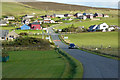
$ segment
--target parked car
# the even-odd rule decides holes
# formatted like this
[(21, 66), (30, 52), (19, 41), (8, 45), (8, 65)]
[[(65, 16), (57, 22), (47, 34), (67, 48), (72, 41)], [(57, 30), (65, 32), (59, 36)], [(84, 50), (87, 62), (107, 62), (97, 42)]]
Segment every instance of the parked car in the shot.
[(74, 43), (70, 43), (69, 45), (69, 49), (75, 49), (76, 47)]

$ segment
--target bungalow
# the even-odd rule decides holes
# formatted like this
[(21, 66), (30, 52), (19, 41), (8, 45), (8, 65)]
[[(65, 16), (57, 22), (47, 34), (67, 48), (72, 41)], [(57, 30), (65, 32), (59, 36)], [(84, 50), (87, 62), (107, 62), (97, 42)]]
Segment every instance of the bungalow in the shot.
[(79, 16), (79, 20), (80, 19), (86, 20), (88, 18), (85, 16)]
[(96, 31), (97, 30), (102, 30), (102, 32), (106, 32), (106, 28), (107, 29), (110, 27), (105, 23), (104, 23), (97, 25), (93, 25), (89, 27), (89, 31), (92, 32)]
[(22, 21), (24, 22), (23, 23), (28, 25), (29, 24), (31, 20), (30, 19), (26, 19)]
[(7, 40), (7, 36), (9, 32), (9, 30), (0, 30), (0, 40)]
[(33, 15), (26, 15), (23, 17), (24, 19), (29, 18), (33, 18), (35, 16)]
[(94, 16), (95, 17), (103, 17), (103, 14), (99, 13), (95, 13)]
[(15, 17), (13, 16), (8, 16), (3, 19), (5, 20), (15, 20)]
[(51, 19), (49, 18), (44, 17), (44, 18), (43, 22), (46, 23), (50, 23)]
[(70, 14), (64, 14), (65, 17), (72, 17), (74, 15)]
[(103, 14), (103, 17), (109, 17), (109, 15)]
[(52, 16), (50, 15), (45, 15), (45, 17), (50, 18)]
[(30, 28), (31, 27), (25, 24), (22, 26), (21, 25), (21, 30), (29, 30)]
[(87, 18), (92, 19), (93, 19), (94, 15), (91, 13), (87, 13), (86, 16)]
[(8, 26), (6, 25), (10, 22), (6, 20), (1, 20), (0, 22), (0, 26)]
[(81, 13), (76, 13), (74, 16), (79, 17), (84, 15)]
[(41, 25), (39, 24), (41, 23), (35, 22), (34, 22), (30, 24), (31, 29), (38, 30), (42, 29)]
[(58, 17), (61, 18), (65, 17), (64, 14), (54, 14), (54, 17)]
[(114, 31), (116, 29), (114, 27), (110, 27), (109, 29), (108, 27), (108, 31)]
[(10, 32), (7, 36), (7, 40), (11, 40), (15, 39), (19, 37), (19, 36), (14, 30)]

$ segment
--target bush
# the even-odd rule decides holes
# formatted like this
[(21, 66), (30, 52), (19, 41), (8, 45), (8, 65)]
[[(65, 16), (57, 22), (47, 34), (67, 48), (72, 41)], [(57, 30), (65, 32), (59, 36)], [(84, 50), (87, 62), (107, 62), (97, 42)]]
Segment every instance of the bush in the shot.
[(27, 33), (21, 33), (18, 35), (26, 36), (29, 34)]
[(44, 50), (52, 48), (50, 46), (50, 42), (48, 40), (44, 40), (39, 38), (28, 37), (22, 38), (24, 37), (19, 37), (21, 38), (18, 38), (13, 41), (6, 41), (2, 43), (2, 46), (6, 48), (6, 49), (9, 48), (11, 48), (9, 50), (13, 48), (19, 47), (23, 49), (26, 47), (29, 49), (34, 48), (35, 49), (39, 48), (40, 49), (44, 49)]

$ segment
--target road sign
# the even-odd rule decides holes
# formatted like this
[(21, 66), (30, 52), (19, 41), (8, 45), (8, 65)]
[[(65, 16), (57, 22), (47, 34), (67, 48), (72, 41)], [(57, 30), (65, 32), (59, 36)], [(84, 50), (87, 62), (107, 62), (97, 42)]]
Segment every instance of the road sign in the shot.
[(63, 29), (59, 29), (59, 32), (63, 31), (61, 30)]
[(64, 39), (68, 39), (68, 37), (64, 37)]

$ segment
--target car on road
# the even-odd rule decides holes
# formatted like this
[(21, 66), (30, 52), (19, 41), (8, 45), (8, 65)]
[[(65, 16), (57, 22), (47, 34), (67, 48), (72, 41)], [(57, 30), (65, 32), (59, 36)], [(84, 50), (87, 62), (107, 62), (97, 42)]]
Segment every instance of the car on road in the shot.
[(74, 43), (70, 43), (68, 48), (71, 49), (75, 49), (76, 47)]

